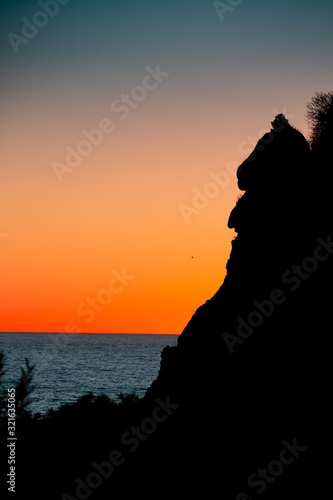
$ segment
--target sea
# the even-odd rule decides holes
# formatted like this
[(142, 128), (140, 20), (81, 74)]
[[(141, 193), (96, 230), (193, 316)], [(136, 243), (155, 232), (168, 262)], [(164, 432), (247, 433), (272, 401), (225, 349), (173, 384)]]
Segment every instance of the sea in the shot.
[(119, 394), (134, 394), (143, 398), (148, 388), (158, 375), (163, 347), (177, 345), (178, 335), (138, 334), (84, 334), (40, 333), (0, 333), (0, 350), (5, 354), (5, 374), (2, 381), (4, 387), (10, 389), (20, 379), (21, 367), (25, 367), (26, 357), (31, 365), (35, 365), (33, 376), (30, 411), (45, 414), (50, 408), (55, 410), (64, 404), (75, 402), (79, 397), (91, 392), (95, 395), (104, 394), (114, 401), (119, 401)]

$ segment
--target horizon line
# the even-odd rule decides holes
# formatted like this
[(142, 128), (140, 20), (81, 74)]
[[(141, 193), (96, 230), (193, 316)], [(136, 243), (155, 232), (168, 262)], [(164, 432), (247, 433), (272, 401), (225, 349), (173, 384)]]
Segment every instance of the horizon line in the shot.
[(39, 332), (33, 331), (0, 331), (0, 334), (23, 334), (27, 333), (38, 334), (53, 334), (74, 335), (72, 334), (79, 335), (84, 335), (88, 334), (95, 335), (99, 334), (104, 335), (175, 335), (179, 336), (181, 334), (171, 333), (150, 333), (134, 332), (128, 333), (130, 332), (53, 332), (37, 331)]

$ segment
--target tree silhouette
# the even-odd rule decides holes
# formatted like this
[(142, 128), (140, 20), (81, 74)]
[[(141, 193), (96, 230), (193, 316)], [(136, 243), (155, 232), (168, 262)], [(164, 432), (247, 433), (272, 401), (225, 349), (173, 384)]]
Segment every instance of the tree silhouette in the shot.
[(30, 364), (28, 359), (25, 357), (25, 368), (21, 367), (21, 376), (19, 381), (16, 386), (16, 397), (17, 403), (16, 412), (18, 418), (23, 417), (28, 417), (32, 415), (28, 412), (28, 407), (31, 403), (30, 394), (34, 391), (34, 386), (32, 386), (33, 371), (36, 366)]
[(0, 419), (2, 419), (5, 415), (6, 406), (5, 395), (5, 389), (3, 383), (3, 377), (5, 373), (5, 357), (4, 353), (0, 350)]
[(316, 92), (306, 106), (306, 120), (311, 128), (310, 139), (312, 147), (321, 146), (321, 143), (326, 143), (332, 133), (333, 127), (333, 92), (324, 93), (322, 92)]

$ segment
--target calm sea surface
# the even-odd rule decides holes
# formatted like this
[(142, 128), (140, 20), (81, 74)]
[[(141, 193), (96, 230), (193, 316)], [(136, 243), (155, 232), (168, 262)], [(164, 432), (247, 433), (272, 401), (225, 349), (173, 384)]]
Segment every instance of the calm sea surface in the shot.
[(32, 395), (33, 402), (30, 408), (34, 412), (45, 413), (49, 408), (57, 409), (61, 404), (73, 402), (79, 397), (89, 392), (96, 394), (106, 394), (110, 399), (117, 400), (120, 393), (126, 394), (135, 393), (141, 398), (158, 374), (162, 350), (167, 345), (172, 346), (177, 344), (178, 335), (142, 335), (120, 334), (81, 334), (11, 333), (0, 333), (0, 350), (5, 353), (6, 361), (5, 387), (9, 388), (20, 378), (20, 367), (24, 365), (26, 357), (35, 366), (33, 384), (35, 389)]

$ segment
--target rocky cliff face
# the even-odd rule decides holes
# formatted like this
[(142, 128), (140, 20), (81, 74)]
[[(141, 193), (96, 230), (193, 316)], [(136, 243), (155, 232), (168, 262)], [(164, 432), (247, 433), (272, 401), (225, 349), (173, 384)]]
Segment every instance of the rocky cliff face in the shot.
[[(327, 193), (327, 165), (320, 164), (318, 155), (313, 153), (303, 135), (289, 124), (283, 115), (278, 115), (272, 123), (272, 131), (261, 139), (252, 153), (239, 167), (237, 174), (239, 188), (245, 192), (231, 212), (228, 225), (239, 234), (233, 242), (225, 280), (215, 295), (197, 310), (180, 336), (177, 347), (164, 349), (159, 376), (147, 392), (147, 399), (163, 394), (179, 404), (181, 409), (171, 437), (175, 452), (164, 453), (179, 481), (190, 482), (190, 471), (195, 469), (197, 455), (211, 457), (200, 464), (200, 484), (223, 485), (221, 492), (234, 499), (243, 477), (248, 496), (238, 498), (251, 498), (255, 492), (246, 482), (247, 476), (263, 463), (275, 456), (274, 452), (286, 438), (296, 439), (309, 450), (293, 477), (288, 474), (267, 498), (301, 498), (302, 492), (311, 491), (319, 499), (318, 464), (323, 462), (325, 435), (327, 428), (330, 354), (329, 345), (331, 326), (333, 255), (332, 202)], [(281, 485), (293, 489), (287, 495)], [(174, 457), (179, 452), (181, 459)]]
[[(165, 350), (163, 358), (160, 376), (155, 385), (161, 384), (171, 376), (174, 369), (171, 360), (169, 371), (167, 358), (187, 356), (190, 352), (200, 360), (200, 364), (205, 363), (205, 354), (216, 354), (220, 361), (218, 370), (231, 361), (230, 355), (240, 353), (245, 342), (250, 346), (256, 337), (270, 338), (270, 330), (282, 316), (286, 322), (279, 338), (279, 343), (298, 344), (297, 331), (290, 332), (290, 324), (295, 318), (297, 306), (301, 308), (302, 314), (297, 316), (297, 322), (301, 324), (307, 312), (312, 312), (319, 307), (324, 309), (325, 297), (330, 291), (324, 286), (332, 266), (330, 262), (331, 204), (330, 199), (323, 200), (325, 187), (325, 177), (319, 174), (319, 166), (314, 162), (310, 148), (303, 135), (291, 126), (283, 116), (279, 114), (272, 124), (272, 131), (261, 139), (252, 153), (239, 167), (237, 174), (239, 188), (245, 191), (230, 214), (228, 226), (239, 233), (232, 243), (232, 250), (227, 265), (227, 274), (224, 282), (215, 295), (197, 310), (179, 338), (178, 347)], [(304, 309), (306, 299), (312, 304), (309, 310)], [(256, 346), (264, 356), (260, 343)], [(212, 365), (208, 356), (207, 364)], [(182, 382), (178, 379), (177, 386)]]

